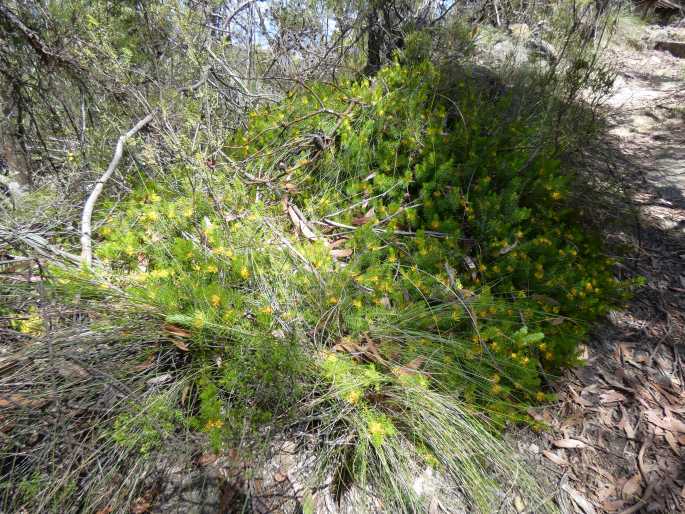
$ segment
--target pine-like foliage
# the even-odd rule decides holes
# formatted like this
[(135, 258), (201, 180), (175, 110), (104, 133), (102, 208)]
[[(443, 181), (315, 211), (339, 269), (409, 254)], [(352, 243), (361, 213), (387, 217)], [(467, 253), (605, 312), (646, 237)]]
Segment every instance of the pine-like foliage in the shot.
[(101, 265), (88, 272), (56, 271), (55, 289), (100, 302), (125, 303), (142, 317), (159, 321), (160, 334), (189, 356), (186, 374), (191, 384), (176, 405), (152, 397), (148, 411), (164, 410), (161, 434), (140, 416), (116, 418), (113, 431), (116, 442), (148, 452), (160, 447), (174, 425), (206, 433), (216, 449), (259, 438), (263, 427), (297, 427), (320, 438), (312, 449), (321, 464), (311, 480), (332, 478), (340, 491), (356, 484), (380, 497), (392, 512), (422, 510), (424, 500), (411, 488), (416, 466), (431, 465), (449, 480), (445, 498), (457, 490), (474, 509), (491, 512), (502, 480), (520, 475), (519, 488), (530, 497), (537, 490), (492, 435), (493, 427), (524, 418), (527, 406), (550, 399), (544, 388), (544, 374), (578, 362), (577, 349), (592, 321), (626, 298), (627, 287), (612, 276), (613, 262), (603, 255), (598, 237), (587, 231), (567, 201), (571, 173), (561, 165), (556, 145), (539, 138), (549, 120), (529, 109), (505, 88), (488, 87), (469, 70), (443, 71), (424, 64), (386, 67), (373, 79), (342, 84), (312, 84), (276, 104), (251, 113), (247, 127), (210, 154), (189, 137), (180, 139), (176, 164), (161, 169), (153, 154), (145, 162), (147, 176), (123, 203), (104, 207), (95, 249)]

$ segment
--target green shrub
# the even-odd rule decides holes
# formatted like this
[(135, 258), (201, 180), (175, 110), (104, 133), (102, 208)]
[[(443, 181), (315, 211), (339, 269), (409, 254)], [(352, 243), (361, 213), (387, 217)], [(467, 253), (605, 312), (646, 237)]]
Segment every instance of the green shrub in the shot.
[[(85, 277), (98, 287), (78, 290), (106, 301), (120, 301), (122, 292), (144, 312), (167, 324), (160, 332), (191, 356), (196, 392), (190, 427), (207, 433), (215, 448), (242, 437), (247, 427), (274, 426), (299, 422), (318, 435), (356, 441), (352, 455), (344, 446), (322, 450), (328, 471), (347, 469), (359, 484), (370, 480), (382, 485), (387, 504), (408, 511), (422, 502), (411, 491), (412, 460), (436, 465), (468, 493), (475, 506), (484, 512), (497, 493), (496, 479), (520, 472), (493, 438), (482, 413), (497, 425), (524, 417), (527, 406), (550, 398), (543, 388), (543, 375), (578, 362), (577, 345), (586, 335), (591, 322), (627, 297), (627, 286), (613, 278), (612, 261), (603, 255), (599, 238), (585, 229), (572, 206), (566, 204), (572, 175), (562, 166), (557, 147), (538, 136), (550, 128), (546, 114), (527, 111), (511, 93), (488, 86), (464, 70), (445, 73), (426, 63), (408, 67), (396, 65), (383, 69), (375, 79), (335, 85), (317, 84), (250, 115), (247, 127), (214, 152), (183, 139), (176, 164), (147, 179), (101, 223), (96, 250), (103, 267)], [(121, 435), (122, 445), (139, 439)], [(523, 473), (520, 485), (532, 491)], [(144, 449), (161, 442), (154, 436)]]

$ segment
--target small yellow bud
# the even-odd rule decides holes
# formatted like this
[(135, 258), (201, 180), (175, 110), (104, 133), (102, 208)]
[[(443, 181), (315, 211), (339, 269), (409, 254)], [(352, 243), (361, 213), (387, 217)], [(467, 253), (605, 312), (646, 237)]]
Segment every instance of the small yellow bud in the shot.
[(354, 405), (358, 402), (361, 396), (359, 391), (357, 390), (352, 390), (345, 398), (345, 400), (349, 403)]

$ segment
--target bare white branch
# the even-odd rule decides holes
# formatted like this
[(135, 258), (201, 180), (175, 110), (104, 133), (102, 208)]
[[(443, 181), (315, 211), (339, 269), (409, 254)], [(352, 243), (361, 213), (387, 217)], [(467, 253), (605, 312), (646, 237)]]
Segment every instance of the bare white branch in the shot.
[(153, 119), (154, 112), (149, 114), (138, 122), (135, 126), (126, 133), (119, 137), (112, 160), (110, 162), (107, 169), (96, 183), (85, 204), (82, 215), (81, 228), (81, 265), (89, 268), (92, 264), (92, 246), (91, 223), (92, 214), (96, 203), (103, 190), (105, 184), (109, 179), (116, 168), (122, 156), (125, 142), (139, 131)]

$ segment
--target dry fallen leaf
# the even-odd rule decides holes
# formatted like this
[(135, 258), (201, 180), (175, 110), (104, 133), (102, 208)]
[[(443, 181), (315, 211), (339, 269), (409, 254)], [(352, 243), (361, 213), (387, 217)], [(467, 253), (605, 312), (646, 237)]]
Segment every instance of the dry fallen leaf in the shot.
[(654, 425), (668, 431), (680, 433), (685, 433), (685, 424), (671, 415), (662, 416), (658, 410), (650, 409), (645, 412), (647, 420)]
[(353, 250), (349, 248), (344, 248), (342, 249), (335, 249), (331, 250), (331, 255), (335, 258), (337, 259), (344, 258), (351, 256), (353, 252)]
[(167, 332), (175, 336), (183, 338), (189, 338), (192, 334), (188, 331), (179, 326), (168, 323), (163, 324), (163, 329)]
[(574, 439), (566, 438), (568, 439), (561, 439), (553, 441), (552, 443), (555, 447), (567, 449), (578, 449), (585, 448), (589, 445), (581, 441)]
[(287, 212), (292, 222), (296, 229), (300, 231), (304, 237), (310, 240), (316, 240), (317, 236), (309, 226), (306, 220), (300, 210), (293, 203), (292, 205), (286, 202), (286, 206)]
[(516, 511), (520, 513), (526, 511), (525, 504), (520, 496), (515, 496), (514, 499), (513, 503), (516, 510)]
[(287, 479), (287, 475), (283, 472), (280, 470), (278, 470), (273, 476), (273, 477), (276, 482), (280, 483), (286, 480)]
[(600, 394), (600, 403), (605, 404), (609, 403), (622, 402), (626, 400), (625, 396), (617, 391), (613, 390), (608, 391)]
[(147, 384), (155, 386), (167, 382), (173, 378), (171, 374), (163, 374), (152, 378), (147, 381)]
[(20, 394), (11, 394), (7, 396), (0, 396), (0, 408), (13, 408), (22, 407), (39, 408), (50, 402), (45, 399), (30, 399)]
[(576, 403), (582, 407), (592, 407), (594, 404), (590, 401), (581, 397), (582, 396), (578, 394), (573, 387), (569, 386), (569, 390), (571, 391), (573, 399)]
[(680, 449), (677, 440), (675, 436), (672, 432), (668, 431), (664, 432), (664, 436), (666, 440), (670, 447), (676, 455), (680, 456)]
[(507, 254), (517, 247), (518, 243), (518, 241), (513, 242), (515, 243), (506, 246), (499, 251), (499, 255), (505, 255)]
[(596, 514), (596, 511), (590, 502), (582, 495), (576, 490), (567, 484), (563, 484), (561, 487), (571, 498), (576, 505), (586, 514)]
[(569, 462), (565, 459), (554, 452), (549, 450), (544, 450), (542, 453), (547, 459), (556, 464), (560, 466), (568, 466)]
[(627, 439), (634, 439), (636, 432), (632, 426), (629, 419), (626, 411), (623, 406), (619, 406), (622, 413), (622, 418), (616, 426), (619, 430), (623, 430), (625, 432)]
[(632, 499), (637, 496), (641, 488), (641, 475), (638, 473), (632, 477), (628, 480), (627, 480), (622, 489), (622, 495), (624, 499), (628, 500)]
[(153, 366), (156, 360), (157, 356), (157, 355), (153, 353), (153, 354), (149, 355), (142, 363), (136, 365), (133, 369), (137, 371), (143, 371)]
[(407, 376), (416, 375), (418, 372), (418, 370), (425, 361), (424, 357), (419, 356), (403, 366), (398, 366), (392, 369), (392, 372), (397, 376)]
[(218, 457), (219, 456), (213, 453), (203, 453), (198, 459), (197, 463), (201, 466), (204, 466), (212, 464), (217, 461)]
[(148, 512), (151, 506), (150, 501), (143, 497), (136, 499), (133, 503), (131, 507), (131, 514), (144, 514)]
[(172, 343), (179, 349), (185, 352), (189, 351), (189, 348), (187, 344), (180, 340), (176, 339), (172, 339)]
[(344, 352), (348, 353), (352, 355), (359, 355), (364, 351), (359, 344), (348, 337), (344, 337), (339, 340), (337, 344), (333, 346), (333, 350), (337, 352)]
[(369, 222), (374, 218), (375, 214), (375, 212), (373, 208), (371, 208), (367, 213), (362, 216), (356, 217), (352, 220), (352, 225), (356, 226), (360, 226), (365, 224)]
[(328, 243), (328, 246), (333, 249), (344, 244), (348, 241), (348, 238), (343, 237), (335, 240)]
[(602, 505), (603, 510), (609, 513), (617, 512), (621, 510), (626, 506), (626, 502), (622, 500), (607, 500), (601, 503), (601, 507)]

